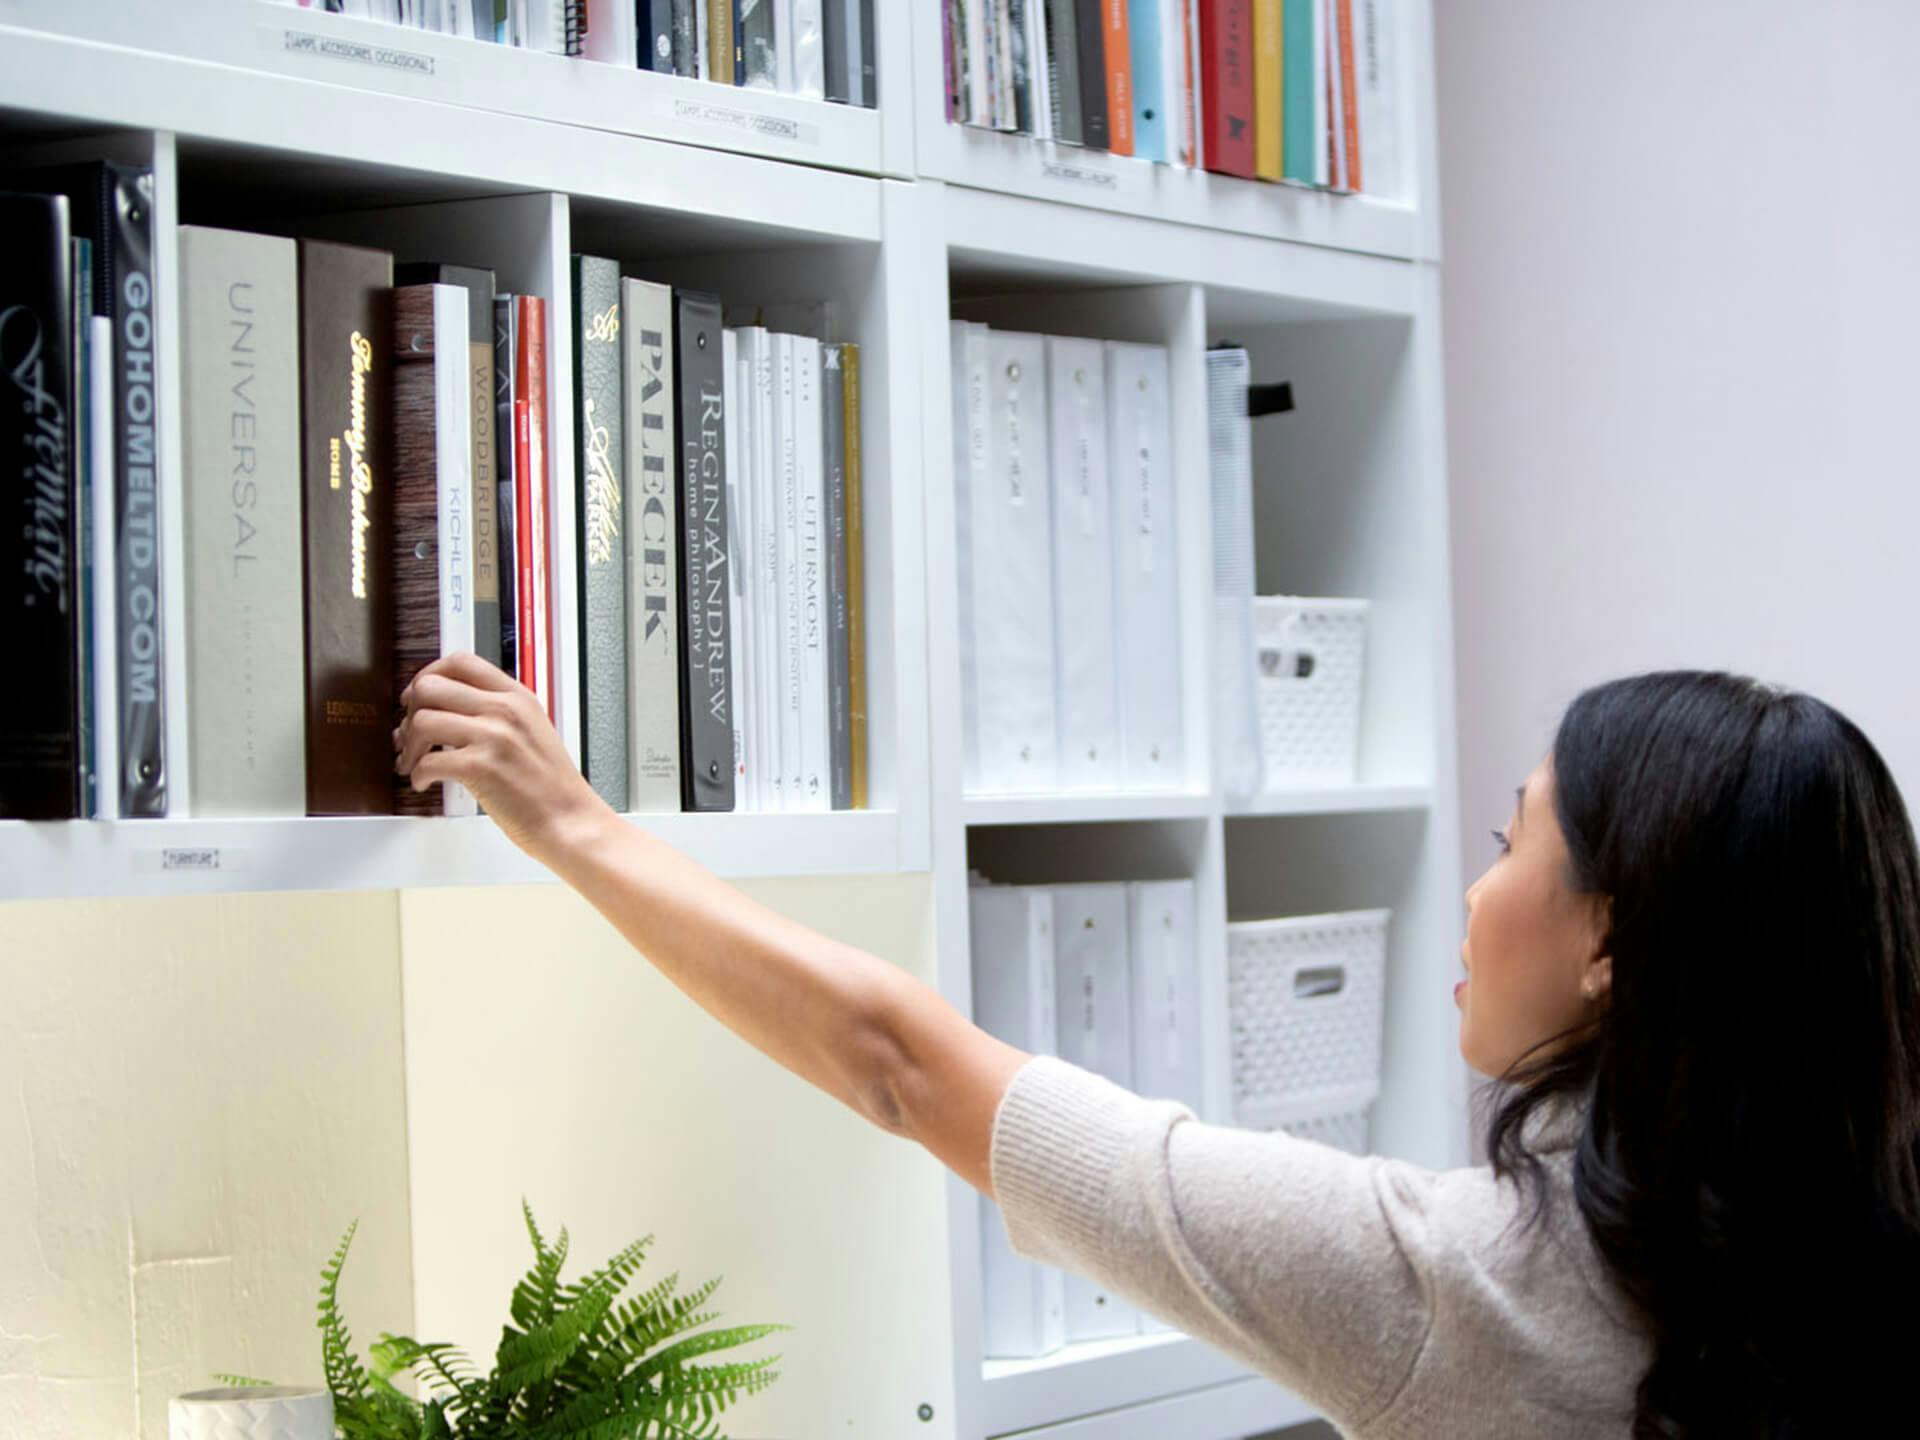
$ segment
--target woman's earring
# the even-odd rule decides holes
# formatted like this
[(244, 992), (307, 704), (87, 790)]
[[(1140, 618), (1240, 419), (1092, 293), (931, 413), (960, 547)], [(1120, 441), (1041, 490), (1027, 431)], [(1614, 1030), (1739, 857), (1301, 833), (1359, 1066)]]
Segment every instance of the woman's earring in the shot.
[(1589, 977), (1583, 984), (1583, 991), (1586, 997), (1590, 1001), (1596, 1000), (1599, 996), (1599, 987), (1597, 981)]

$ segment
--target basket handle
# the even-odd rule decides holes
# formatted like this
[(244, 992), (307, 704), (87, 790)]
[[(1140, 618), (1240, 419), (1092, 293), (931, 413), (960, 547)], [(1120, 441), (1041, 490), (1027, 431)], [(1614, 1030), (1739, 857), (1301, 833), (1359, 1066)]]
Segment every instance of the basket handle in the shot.
[(1296, 640), (1291, 644), (1263, 644), (1258, 647), (1257, 656), (1258, 672), (1261, 678), (1304, 681), (1313, 678), (1317, 669), (1317, 651), (1309, 641)]
[(1308, 1000), (1331, 997), (1342, 992), (1346, 986), (1347, 974), (1346, 965), (1336, 963), (1301, 967), (1294, 972), (1292, 989), (1294, 1000)]

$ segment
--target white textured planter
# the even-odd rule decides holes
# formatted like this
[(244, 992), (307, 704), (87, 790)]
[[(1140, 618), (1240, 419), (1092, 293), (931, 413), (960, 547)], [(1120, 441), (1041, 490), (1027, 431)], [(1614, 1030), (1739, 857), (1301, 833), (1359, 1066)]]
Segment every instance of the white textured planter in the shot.
[(202, 1390), (173, 1397), (169, 1409), (169, 1440), (335, 1440), (332, 1396), (327, 1390), (302, 1387), (251, 1387)]

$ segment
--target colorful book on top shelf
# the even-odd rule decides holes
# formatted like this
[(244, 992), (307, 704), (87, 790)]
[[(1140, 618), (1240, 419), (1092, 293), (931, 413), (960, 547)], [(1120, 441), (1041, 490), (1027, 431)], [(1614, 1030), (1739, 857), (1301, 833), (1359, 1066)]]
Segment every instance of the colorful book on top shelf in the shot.
[(582, 771), (595, 791), (616, 810), (625, 809), (630, 798), (627, 567), (628, 532), (621, 511), (625, 476), (623, 435), (621, 279), (617, 262), (602, 257), (573, 256), (575, 310), (573, 327), (576, 489), (574, 553), (579, 594), (578, 648)]
[(183, 511), (185, 528), (190, 813), (196, 816), (301, 816), (307, 811), (302, 562), (298, 254), (292, 239), (182, 225), (178, 233), (181, 302)]
[(722, 367), (721, 308), (715, 297), (691, 292), (675, 293), (675, 376), (679, 402), (680, 571), (683, 589), (681, 645), (683, 808), (689, 811), (729, 811), (734, 806), (730, 680), (730, 644)]
[(468, 298), (472, 500), (471, 517), (474, 576), (474, 652), (496, 666), (501, 663), (501, 608), (502, 540), (499, 526), (496, 439), (495, 315), (495, 275), (491, 269), (438, 263), (407, 263), (395, 265), (397, 285), (448, 284), (461, 288)]
[(84, 814), (79, 743), (78, 488), (76, 470), (71, 209), (65, 195), (0, 193), (6, 264), (0, 274), (0, 350), (8, 389), (0, 413), (0, 451), (4, 451), (9, 523), (0, 528), (0, 561), (7, 577), (0, 609), (20, 671), (33, 682), (17, 688), (0, 717), (0, 817), (12, 819), (69, 819)]
[(1135, 153), (1133, 81), (1128, 0), (1102, 0), (1102, 34), (1110, 150), (1113, 154), (1130, 156)]
[(1201, 0), (1202, 69), (1202, 106), (1206, 167), (1213, 172), (1251, 178), (1255, 172), (1255, 134), (1251, 0)]
[(1315, 117), (1314, 56), (1317, 43), (1316, 11), (1319, 0), (1283, 0), (1283, 170), (1287, 180), (1308, 184), (1315, 182), (1315, 138), (1319, 130)]
[(1164, 50), (1168, 40), (1166, 19), (1175, 0), (1132, 0), (1129, 30), (1131, 53), (1131, 92), (1135, 155), (1142, 159), (1164, 164), (1174, 159)]
[(1253, 74), (1254, 171), (1258, 178), (1274, 182), (1283, 179), (1283, 120), (1282, 87), (1284, 59), (1283, 30), (1283, 0), (1252, 0)]
[[(472, 530), (472, 389), (468, 290), (454, 285), (424, 284), (397, 287), (391, 303), (392, 415), (393, 706), (425, 665), (445, 656), (473, 649), (475, 620)], [(477, 811), (470, 791), (452, 781), (417, 791), (407, 777), (392, 777), (395, 812), (413, 815), (472, 815)]]
[(634, 279), (622, 280), (627, 494), (630, 581), (629, 641), (630, 809), (640, 813), (676, 813), (682, 805), (679, 644), (680, 628), (676, 422), (671, 346), (673, 331), (672, 291), (666, 286)]
[(390, 445), (392, 257), (386, 251), (304, 239), (299, 245), (303, 529), (306, 585), (307, 807), (313, 815), (391, 814), (393, 803), (391, 727), (393, 710), (392, 477)]

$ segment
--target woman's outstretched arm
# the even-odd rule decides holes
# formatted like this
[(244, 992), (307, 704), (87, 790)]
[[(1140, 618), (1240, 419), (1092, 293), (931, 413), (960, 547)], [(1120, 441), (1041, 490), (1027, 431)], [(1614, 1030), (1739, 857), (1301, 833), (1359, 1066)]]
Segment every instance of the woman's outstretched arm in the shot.
[(996, 1108), (1027, 1055), (974, 1027), (938, 994), (887, 961), (819, 934), (766, 908), (642, 829), (617, 817), (574, 768), (537, 699), (486, 661), (464, 654), (440, 660), (423, 670), (404, 696), (408, 715), (395, 735), (398, 771), (420, 789), (445, 780), (465, 784), (509, 837), (587, 899), (664, 975), (706, 1011), (765, 1054), (890, 1132), (916, 1140), (975, 1187), (991, 1196), (989, 1149)]

